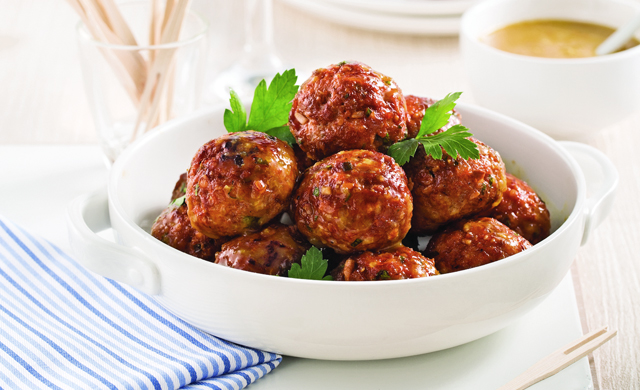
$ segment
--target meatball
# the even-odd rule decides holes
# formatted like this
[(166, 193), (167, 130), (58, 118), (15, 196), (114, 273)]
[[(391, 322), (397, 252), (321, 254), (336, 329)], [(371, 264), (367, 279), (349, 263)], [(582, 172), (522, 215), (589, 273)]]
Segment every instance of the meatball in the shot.
[(279, 223), (275, 223), (268, 226), (259, 232), (233, 239), (222, 245), (222, 249), (216, 254), (216, 263), (234, 268), (252, 272), (273, 275), (285, 276), (293, 263), (300, 263), (301, 257), (310, 246), (294, 226), (287, 226)]
[(295, 156), (297, 161), (297, 165), (300, 173), (304, 172), (305, 170), (315, 164), (316, 161), (309, 158), (304, 151), (300, 148), (298, 144), (294, 144), (292, 148), (293, 148)]
[(338, 153), (317, 163), (305, 172), (292, 199), (292, 215), (300, 231), (317, 247), (327, 246), (340, 253), (351, 253), (368, 250), (379, 250), (395, 245), (401, 241), (409, 230), (413, 206), (410, 192), (405, 174), (392, 158), (381, 153), (367, 150), (351, 150)]
[(189, 217), (194, 228), (211, 238), (237, 235), (256, 231), (286, 209), (298, 174), (298, 169), (293, 150), (287, 143), (264, 133), (252, 131), (246, 131), (226, 134), (203, 145), (193, 158), (188, 173), (188, 181), (186, 197)]
[[(436, 103), (436, 100), (428, 97), (420, 97), (412, 95), (405, 95), (407, 114), (407, 132), (408, 130), (407, 138), (415, 138), (419, 131), (426, 109)], [(461, 123), (461, 115), (454, 109), (447, 124), (432, 134), (435, 134), (443, 131), (453, 126)]]
[(206, 236), (196, 230), (192, 227), (188, 216), (186, 203), (182, 202), (175, 202), (168, 206), (160, 215), (153, 224), (151, 231), (152, 236), (170, 246), (187, 254), (209, 261), (214, 261), (215, 255), (220, 248), (224, 240), (220, 239), (213, 239)]
[(413, 184), (412, 192), (414, 204), (413, 218), (411, 222), (413, 231), (417, 234), (431, 234), (444, 224), (484, 212), (494, 207), (501, 201), (503, 193), (506, 189), (505, 167), (498, 153), (485, 144), (472, 138), (468, 138), (477, 144), (480, 155), (480, 159), (464, 159), (459, 156), (454, 159), (443, 150), (443, 158), (439, 161), (426, 154), (423, 148), (419, 147), (417, 153), (404, 167), (408, 178)]
[(488, 216), (498, 220), (525, 238), (534, 245), (550, 235), (550, 214), (545, 204), (527, 183), (508, 173), (507, 174), (507, 190), (504, 192), (502, 201), (488, 213)]
[(452, 225), (437, 233), (432, 237), (424, 253), (428, 257), (434, 257), (435, 265), (439, 272), (443, 274), (476, 267), (502, 259), (520, 252), (531, 247), (530, 243), (523, 237), (519, 235), (496, 219), (486, 217), (477, 219), (462, 221)]
[(433, 259), (424, 257), (422, 254), (404, 246), (400, 246), (387, 251), (377, 252), (373, 252), (367, 251), (357, 255), (353, 255), (341, 263), (332, 273), (334, 280), (343, 281), (358, 281), (391, 280), (417, 278), (438, 275)]
[(176, 183), (172, 192), (171, 201), (173, 201), (185, 195), (186, 195), (187, 179), (187, 174), (186, 172), (182, 174), (181, 175)]
[(343, 63), (315, 70), (311, 77), (302, 84), (299, 91), (293, 101), (289, 119), (289, 126), (300, 147), (313, 160), (318, 161), (339, 151), (354, 149), (362, 149), (383, 151), (390, 145), (405, 138), (407, 134), (405, 100), (400, 89), (392, 79), (373, 70), (365, 64), (353, 62)]

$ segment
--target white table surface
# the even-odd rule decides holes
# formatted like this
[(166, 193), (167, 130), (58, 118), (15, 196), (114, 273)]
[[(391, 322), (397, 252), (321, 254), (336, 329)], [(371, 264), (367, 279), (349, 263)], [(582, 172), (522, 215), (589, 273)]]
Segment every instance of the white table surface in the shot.
[[(0, 145), (95, 145), (97, 138), (85, 98), (74, 33), (78, 18), (64, 1), (21, 0), (0, 0)], [(608, 155), (620, 172), (620, 184), (615, 205), (609, 216), (578, 254), (574, 264), (576, 292), (585, 330), (598, 328), (605, 325), (618, 330), (618, 336), (596, 351), (591, 357), (596, 389), (619, 389), (640, 390), (640, 204), (637, 197), (640, 192), (640, 112), (585, 141)], [(473, 103), (474, 99), (462, 70), (457, 37), (443, 38), (381, 33), (342, 26), (307, 14), (276, 0), (274, 4), (274, 42), (281, 57), (303, 73), (318, 67), (348, 59), (360, 60), (395, 79), (405, 92), (440, 97), (452, 91), (464, 91), (461, 101)], [(100, 185), (105, 178), (90, 169), (89, 163), (99, 167), (101, 162), (94, 149), (79, 163), (70, 163), (59, 172), (26, 177), (12, 159), (14, 183), (12, 189), (0, 181), (0, 193), (4, 194), (0, 206), (2, 213), (18, 222), (22, 220), (48, 234), (57, 242), (67, 231), (51, 230), (52, 223), (44, 215), (62, 216), (63, 210), (52, 210), (39, 216), (19, 208), (10, 195), (28, 198), (34, 211), (48, 211), (47, 204), (38, 204), (36, 192), (43, 188), (37, 182), (53, 182), (67, 170), (77, 173), (59, 184), (79, 191)], [(234, 60), (242, 48), (241, 1), (215, 0), (193, 0), (193, 6), (211, 20), (211, 62), (207, 82), (222, 68)], [(64, 198), (64, 192), (53, 186), (51, 198)]]
[[(401, 385), (405, 388), (460, 389), (492, 390), (507, 382), (544, 356), (578, 338), (582, 332), (572, 281), (570, 274), (552, 295), (535, 310), (509, 327), (495, 334), (456, 348), (415, 357), (369, 362), (334, 362), (284, 357), (281, 366), (250, 387), (257, 390), (320, 389), (345, 389), (353, 390), (388, 389)], [(66, 206), (75, 197), (101, 189), (108, 175), (100, 149), (96, 146), (0, 146), (0, 213), (25, 228), (45, 238), (69, 252), (66, 219)], [(534, 390), (546, 389), (587, 390), (593, 389), (588, 361), (584, 359), (557, 375), (534, 386)]]

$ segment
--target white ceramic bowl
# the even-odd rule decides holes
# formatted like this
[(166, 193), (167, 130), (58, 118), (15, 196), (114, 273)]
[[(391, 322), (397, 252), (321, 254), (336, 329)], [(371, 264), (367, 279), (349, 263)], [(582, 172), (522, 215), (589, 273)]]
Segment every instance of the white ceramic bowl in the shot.
[[(504, 327), (536, 306), (554, 289), (566, 274), (579, 246), (610, 209), (618, 174), (610, 161), (594, 148), (576, 143), (561, 144), (529, 126), (481, 108), (458, 104), (464, 122), (476, 136), (500, 152), (509, 170), (528, 181), (549, 205), (555, 229), (552, 235), (531, 249), (501, 261), (461, 272), (420, 279), (377, 282), (308, 281), (250, 273), (207, 262), (180, 252), (153, 238), (145, 229), (167, 204), (175, 182), (200, 146), (224, 131), (222, 109), (168, 123), (136, 142), (121, 155), (112, 168), (108, 190), (78, 199), (71, 204), (69, 211), (71, 244), (77, 260), (93, 271), (154, 295), (159, 302), (186, 321), (207, 332), (240, 344), (300, 357), (341, 360), (359, 360), (389, 358), (420, 354), (456, 346), (490, 334)], [(590, 171), (601, 174), (593, 182), (601, 182), (593, 198), (587, 198), (587, 182), (572, 153), (579, 154), (596, 168)], [(94, 233), (111, 225), (120, 243), (109, 242)]]
[[(640, 12), (640, 3), (622, 0), (486, 0), (466, 11), (461, 19), (460, 46), (465, 70), (474, 100), (481, 105), (524, 122), (558, 139), (584, 139), (640, 110), (640, 46), (625, 51), (604, 56), (578, 59), (554, 59), (533, 57), (508, 53), (492, 47), (482, 42), (481, 38), (502, 27), (525, 20), (546, 19), (559, 19), (583, 21), (617, 28)], [(640, 39), (640, 30), (636, 37)]]

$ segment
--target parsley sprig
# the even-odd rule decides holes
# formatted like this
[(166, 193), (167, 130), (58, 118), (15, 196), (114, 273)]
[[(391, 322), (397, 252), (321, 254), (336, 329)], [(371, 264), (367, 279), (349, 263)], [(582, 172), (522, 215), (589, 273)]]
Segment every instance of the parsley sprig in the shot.
[(394, 144), (389, 147), (388, 153), (399, 165), (403, 165), (411, 159), (415, 154), (419, 145), (423, 145), (425, 152), (430, 155), (435, 159), (442, 159), (442, 148), (453, 158), (459, 156), (466, 159), (470, 158), (479, 159), (479, 152), (475, 143), (467, 139), (469, 137), (473, 135), (468, 131), (469, 129), (461, 125), (455, 125), (440, 134), (430, 135), (447, 124), (461, 92), (448, 94), (448, 95), (427, 108), (421, 123), (420, 129), (416, 137), (412, 139), (407, 139)]
[(333, 280), (330, 275), (325, 275), (328, 265), (328, 261), (324, 259), (320, 250), (313, 245), (301, 258), (301, 264), (294, 263), (288, 273), (288, 277), (301, 279), (322, 280)]
[(268, 87), (265, 80), (261, 81), (255, 89), (253, 100), (247, 124), (247, 113), (236, 91), (230, 90), (230, 102), (231, 110), (226, 109), (224, 113), (224, 125), (229, 133), (247, 130), (253, 130), (269, 134), (291, 144), (296, 142), (286, 125), (292, 106), (292, 101), (298, 91), (297, 76), (294, 69), (290, 69), (274, 77)]

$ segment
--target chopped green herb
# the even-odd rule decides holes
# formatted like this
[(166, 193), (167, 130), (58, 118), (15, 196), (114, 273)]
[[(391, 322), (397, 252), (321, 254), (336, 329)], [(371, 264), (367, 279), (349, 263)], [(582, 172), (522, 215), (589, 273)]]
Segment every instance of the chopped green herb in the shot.
[(184, 194), (186, 194), (186, 190), (187, 184), (185, 181), (184, 183), (182, 183), (180, 188), (179, 191), (180, 192)]
[(373, 111), (369, 108), (368, 107), (365, 111), (365, 115), (366, 117), (370, 117), (370, 116), (372, 112)]
[(260, 218), (255, 216), (245, 216), (242, 220), (244, 225), (248, 228), (251, 229), (255, 229), (259, 227), (259, 222)]
[(268, 165), (268, 162), (264, 159), (259, 157), (257, 158), (256, 159), (256, 163), (260, 165)]
[(328, 261), (324, 259), (320, 250), (313, 246), (301, 257), (300, 264), (296, 263), (292, 264), (291, 268), (288, 272), (288, 276), (292, 278), (316, 280), (333, 280), (329, 274), (325, 276), (328, 266)]
[(195, 184), (194, 189), (194, 193), (197, 197), (199, 190), (199, 184)]
[(179, 207), (181, 206), (185, 203), (186, 199), (186, 195), (184, 195), (184, 196), (177, 198), (171, 202), (170, 206)]
[(379, 280), (389, 280), (392, 278), (386, 270), (380, 270), (376, 275), (376, 279)]
[(391, 79), (385, 79), (384, 82), (386, 85), (391, 85)]
[(347, 92), (344, 96), (344, 99), (348, 99), (350, 96), (349, 92), (348, 94)]
[(492, 175), (490, 175), (488, 179), (489, 184), (492, 185), (493, 185), (493, 183), (494, 179)]
[(352, 194), (353, 193), (349, 192), (345, 200), (345, 202), (349, 200), (351, 198)]
[(354, 247), (355, 247), (361, 244), (363, 240), (359, 238), (358, 238), (351, 243), (351, 246)]
[(313, 195), (317, 197), (318, 195), (319, 197), (320, 192), (319, 187), (314, 187), (313, 191)]

